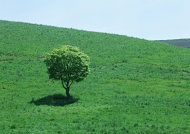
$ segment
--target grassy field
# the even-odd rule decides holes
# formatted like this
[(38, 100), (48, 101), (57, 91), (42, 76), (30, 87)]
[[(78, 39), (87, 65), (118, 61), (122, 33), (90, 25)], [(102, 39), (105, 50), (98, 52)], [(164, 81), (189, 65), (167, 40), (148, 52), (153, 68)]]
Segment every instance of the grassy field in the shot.
[(175, 39), (173, 40), (162, 40), (158, 41), (161, 42), (169, 44), (178, 46), (183, 47), (190, 48), (190, 39)]
[[(0, 134), (67, 134), (86, 133), (123, 134), (128, 133), (132, 134), (136, 133), (165, 134), (190, 134), (190, 53), (190, 49), (187, 49), (152, 41), (148, 41), (136, 38), (118, 35), (92, 32), (32, 24), (4, 21), (0, 21), (0, 118)], [(45, 54), (55, 48), (58, 48), (63, 45), (70, 45), (77, 46), (91, 58), (91, 74), (83, 82), (73, 84), (70, 92), (74, 99), (68, 100), (65, 99), (65, 92), (61, 85), (60, 81), (54, 82), (48, 80), (48, 75), (46, 72), (46, 67), (43, 62), (43, 58)]]

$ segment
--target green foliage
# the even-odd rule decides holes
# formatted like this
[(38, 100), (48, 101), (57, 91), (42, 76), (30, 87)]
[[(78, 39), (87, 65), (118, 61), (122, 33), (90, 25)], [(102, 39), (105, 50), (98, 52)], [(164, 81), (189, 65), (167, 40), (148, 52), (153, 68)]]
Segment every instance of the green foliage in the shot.
[(80, 51), (79, 48), (70, 46), (63, 46), (63, 47), (59, 49), (54, 49), (51, 54), (47, 54), (46, 58), (44, 61), (46, 64), (48, 68), (49, 77), (50, 79), (61, 80), (65, 81), (65, 82), (69, 81), (74, 82), (79, 82), (83, 80), (89, 73), (89, 63), (90, 61), (88, 56)]
[[(12, 134), (23, 133), (37, 133), (41, 134), (48, 133), (62, 133), (66, 134), (79, 133), (155, 133), (190, 134), (190, 121), (189, 117), (190, 113), (190, 65), (190, 50), (170, 45), (124, 36), (109, 34), (90, 32), (61, 28), (14, 22), (0, 21), (0, 113), (0, 133), (8, 133)], [(62, 94), (62, 87), (55, 81), (51, 83), (48, 80), (48, 75), (46, 72), (46, 67), (43, 61), (45, 54), (55, 48), (60, 48), (64, 44), (80, 47), (90, 57), (91, 61), (90, 67), (92, 72), (85, 81), (73, 85), (72, 89), (78, 89), (72, 91), (73, 99), (68, 100)]]

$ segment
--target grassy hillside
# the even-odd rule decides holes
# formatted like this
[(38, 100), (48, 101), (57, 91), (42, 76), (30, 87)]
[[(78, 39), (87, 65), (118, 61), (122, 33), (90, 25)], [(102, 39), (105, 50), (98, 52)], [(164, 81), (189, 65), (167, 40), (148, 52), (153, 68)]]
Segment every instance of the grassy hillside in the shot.
[[(91, 32), (47, 26), (13, 22), (0, 21), (0, 118), (0, 133), (3, 134), (39, 134), (50, 133), (54, 134), (97, 133), (116, 133), (120, 134), (127, 133), (169, 133), (175, 134), (183, 133), (190, 134), (190, 59), (190, 50), (169, 45), (162, 43), (138, 39), (119, 35)], [(91, 74), (83, 82), (74, 84), (71, 88), (71, 93), (73, 100), (68, 101), (65, 99), (65, 92), (59, 81), (55, 82), (49, 81), (45, 65), (43, 62), (43, 58), (46, 52), (50, 52), (54, 48), (58, 48), (63, 45), (71, 45), (80, 47), (81, 50), (88, 54), (91, 59)]]
[(159, 40), (159, 42), (161, 42), (169, 44), (178, 46), (183, 47), (190, 48), (190, 39), (175, 39), (173, 40)]

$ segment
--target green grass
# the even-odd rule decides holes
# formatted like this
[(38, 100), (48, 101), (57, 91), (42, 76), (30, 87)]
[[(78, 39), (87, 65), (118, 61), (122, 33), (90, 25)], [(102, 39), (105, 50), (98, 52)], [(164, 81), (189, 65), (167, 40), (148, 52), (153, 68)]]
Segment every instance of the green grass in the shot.
[[(31, 24), (22, 23), (16, 22), (0, 21), (0, 118), (0, 133), (3, 134), (38, 134), (51, 133), (55, 134), (96, 133), (116, 133), (120, 134), (127, 133), (155, 133), (190, 134), (190, 65), (190, 50), (162, 43), (144, 40), (130, 37), (110, 34), (82, 31), (78, 30)], [(48, 75), (46, 72), (46, 67), (43, 62), (43, 58), (45, 54), (55, 48), (58, 48), (63, 45), (70, 45), (77, 46), (91, 58), (91, 74), (83, 82), (74, 84), (71, 88), (71, 94), (74, 98), (70, 100), (65, 100), (65, 92), (61, 85), (60, 81), (54, 82), (48, 80)]]

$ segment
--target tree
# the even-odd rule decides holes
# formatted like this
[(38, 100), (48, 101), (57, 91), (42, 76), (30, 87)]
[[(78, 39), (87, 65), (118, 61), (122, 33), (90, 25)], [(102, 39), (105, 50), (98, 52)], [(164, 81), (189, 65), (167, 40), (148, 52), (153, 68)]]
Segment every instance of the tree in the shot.
[(79, 48), (77, 47), (71, 46), (65, 45), (67, 46), (64, 46), (59, 49), (55, 49), (50, 53), (47, 54), (44, 61), (47, 67), (47, 71), (49, 75), (49, 79), (57, 80), (61, 80), (62, 85), (65, 90), (66, 90), (66, 94), (67, 98), (70, 98), (70, 93), (69, 93), (71, 85), (75, 82), (79, 82), (83, 80), (89, 73), (89, 67), (90, 61), (89, 57), (85, 53), (81, 52)]

